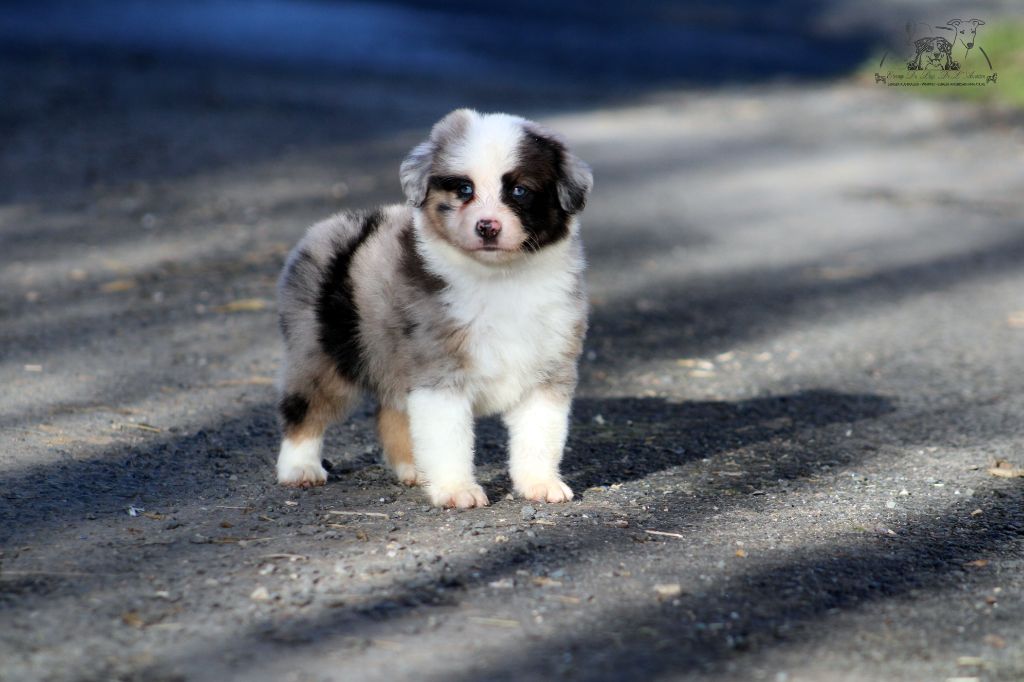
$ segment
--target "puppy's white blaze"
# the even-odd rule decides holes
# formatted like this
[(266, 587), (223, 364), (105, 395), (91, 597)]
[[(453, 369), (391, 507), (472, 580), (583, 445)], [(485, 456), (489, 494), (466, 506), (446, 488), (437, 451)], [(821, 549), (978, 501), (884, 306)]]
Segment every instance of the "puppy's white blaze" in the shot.
[(534, 390), (523, 401), (506, 413), (504, 418), (510, 434), (510, 475), (517, 493), (531, 497), (542, 497), (549, 501), (560, 501), (572, 498), (572, 493), (560, 478), (558, 468), (562, 457), (567, 436), (570, 405), (569, 399), (543, 390)]
[(469, 126), (464, 137), (451, 152), (451, 165), (465, 168), (478, 184), (486, 184), (486, 194), (500, 195), (502, 173), (513, 167), (517, 160), (515, 154), (523, 135), (522, 125), (526, 122), (521, 118), (505, 114), (493, 114), (485, 116), (477, 115)]
[[(450, 153), (449, 164), (467, 174), (474, 181), (474, 201), (458, 208), (463, 217), (461, 223), (466, 234), (461, 237), (467, 244), (475, 242), (474, 225), (481, 219), (496, 219), (506, 226), (511, 226), (516, 220), (516, 216), (502, 200), (503, 185), (502, 176), (517, 165), (517, 150), (523, 138), (522, 126), (525, 120), (513, 116), (500, 114), (474, 117), (462, 138)], [(507, 243), (509, 232), (508, 228), (498, 241)]]
[(409, 394), (407, 406), (416, 467), (434, 504), (443, 506), (450, 499), (458, 502), (459, 496), (467, 494), (472, 498), (483, 494), (474, 479), (473, 464), (473, 421), (471, 408), (465, 397), (448, 391), (427, 389), (416, 389)]
[(309, 438), (297, 442), (289, 437), (283, 440), (277, 463), (278, 482), (287, 485), (320, 485), (326, 482), (327, 473), (322, 466), (321, 459), (322, 438)]

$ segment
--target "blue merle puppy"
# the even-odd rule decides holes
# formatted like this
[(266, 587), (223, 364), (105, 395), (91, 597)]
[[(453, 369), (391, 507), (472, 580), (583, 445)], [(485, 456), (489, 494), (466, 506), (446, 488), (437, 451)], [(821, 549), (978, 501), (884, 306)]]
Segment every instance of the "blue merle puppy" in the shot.
[(320, 455), (327, 426), (345, 416), (363, 392), (370, 392), (379, 402), (378, 429), (386, 460), (403, 483), (422, 485), (434, 506), (465, 508), (489, 504), (474, 476), (474, 417), (500, 413), (509, 429), (510, 473), (516, 493), (531, 500), (562, 502), (574, 497), (559, 473), (587, 319), (583, 255), (578, 218), (592, 186), (592, 174), (557, 135), (538, 124), (514, 116), (459, 109), (443, 118), (401, 164), (401, 183), (409, 203), (362, 213), (344, 212), (313, 226), (288, 257), (279, 285), (280, 320), (286, 346), (280, 409), (285, 431), (277, 464), (278, 481), (284, 485), (308, 487), (327, 481)]

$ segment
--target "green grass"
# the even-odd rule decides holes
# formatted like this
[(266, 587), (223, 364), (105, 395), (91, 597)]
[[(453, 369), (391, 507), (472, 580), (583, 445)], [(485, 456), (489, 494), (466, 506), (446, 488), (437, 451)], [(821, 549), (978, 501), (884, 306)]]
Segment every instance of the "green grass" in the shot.
[[(977, 45), (971, 52), (968, 62), (961, 67), (960, 75), (972, 72), (986, 75), (990, 73), (988, 64), (977, 46), (981, 46), (988, 55), (997, 78), (996, 83), (987, 83), (983, 86), (953, 87), (942, 87), (931, 85), (891, 88), (916, 95), (940, 97), (1006, 105), (1024, 109), (1024, 20), (998, 20), (979, 27)], [(888, 78), (889, 82), (907, 82), (926, 77), (923, 71), (912, 72), (907, 70), (904, 55), (893, 52), (888, 53), (884, 65), (878, 67), (884, 53), (880, 50), (856, 72), (859, 78), (873, 85), (875, 73), (885, 75), (896, 74)], [(953, 80), (958, 80), (956, 72), (948, 72)], [(937, 77), (942, 76), (941, 72), (933, 74)]]

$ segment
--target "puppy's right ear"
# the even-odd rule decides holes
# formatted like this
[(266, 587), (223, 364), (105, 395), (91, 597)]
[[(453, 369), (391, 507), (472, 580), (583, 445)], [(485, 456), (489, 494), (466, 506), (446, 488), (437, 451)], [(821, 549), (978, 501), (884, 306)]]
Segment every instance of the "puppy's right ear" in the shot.
[(426, 196), (427, 188), (435, 151), (435, 146), (430, 139), (416, 146), (409, 155), (402, 163), (400, 169), (400, 178), (403, 190), (410, 204), (417, 208), (422, 206)]
[(462, 136), (476, 112), (469, 109), (459, 109), (450, 113), (434, 125), (428, 139), (415, 147), (400, 166), (400, 178), (403, 190), (410, 204), (416, 207), (422, 206), (427, 194), (429, 180), (435, 166), (453, 140)]

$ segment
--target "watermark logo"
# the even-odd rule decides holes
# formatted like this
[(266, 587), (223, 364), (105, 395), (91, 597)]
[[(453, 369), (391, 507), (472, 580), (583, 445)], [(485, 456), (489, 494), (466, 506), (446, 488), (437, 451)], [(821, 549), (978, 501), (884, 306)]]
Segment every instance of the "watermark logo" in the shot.
[(985, 21), (976, 18), (968, 19), (953, 18), (941, 25), (924, 22), (908, 22), (905, 27), (905, 47), (901, 50), (892, 50), (884, 54), (875, 73), (875, 84), (896, 87), (947, 87), (966, 86), (981, 87), (997, 84), (998, 75), (987, 52), (982, 45)]

